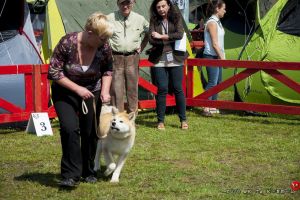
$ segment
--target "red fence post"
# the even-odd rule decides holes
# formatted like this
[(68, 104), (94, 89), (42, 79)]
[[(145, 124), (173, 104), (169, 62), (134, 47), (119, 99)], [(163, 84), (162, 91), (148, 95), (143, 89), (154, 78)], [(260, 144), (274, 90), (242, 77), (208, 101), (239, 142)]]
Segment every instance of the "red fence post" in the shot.
[(186, 77), (187, 75), (186, 91), (187, 95), (185, 96), (188, 98), (193, 98), (194, 85), (193, 76), (193, 66), (189, 66), (187, 62), (187, 73)]
[(41, 87), (41, 66), (39, 65), (33, 65), (33, 94), (34, 110), (32, 111), (37, 112), (42, 112), (42, 98), (41, 94), (42, 92)]

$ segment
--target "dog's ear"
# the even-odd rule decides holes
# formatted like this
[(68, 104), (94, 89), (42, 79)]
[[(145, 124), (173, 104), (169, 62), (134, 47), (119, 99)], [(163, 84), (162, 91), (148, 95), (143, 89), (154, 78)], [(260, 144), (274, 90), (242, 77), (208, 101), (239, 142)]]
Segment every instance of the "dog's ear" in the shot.
[(135, 112), (132, 112), (128, 114), (128, 116), (129, 120), (134, 121), (136, 117), (136, 116)]
[(118, 108), (114, 107), (112, 107), (112, 111), (113, 115), (116, 115), (118, 112), (119, 114), (119, 112)]

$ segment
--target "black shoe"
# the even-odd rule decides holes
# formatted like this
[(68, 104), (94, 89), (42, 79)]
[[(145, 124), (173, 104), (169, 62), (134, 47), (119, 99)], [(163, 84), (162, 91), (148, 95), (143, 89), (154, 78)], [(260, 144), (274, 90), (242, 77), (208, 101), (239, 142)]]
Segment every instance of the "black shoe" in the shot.
[(92, 176), (85, 177), (83, 181), (87, 183), (96, 183), (97, 182), (97, 178), (95, 176), (91, 175)]
[(75, 179), (69, 178), (65, 178), (67, 179), (63, 179), (59, 184), (61, 187), (72, 188), (72, 187), (76, 187), (79, 183), (80, 182), (73, 180)]

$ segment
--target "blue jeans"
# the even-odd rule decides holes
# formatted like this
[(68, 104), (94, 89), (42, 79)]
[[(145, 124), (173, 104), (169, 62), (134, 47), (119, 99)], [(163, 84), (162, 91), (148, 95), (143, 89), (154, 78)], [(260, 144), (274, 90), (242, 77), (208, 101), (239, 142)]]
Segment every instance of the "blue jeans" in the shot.
[[(207, 66), (206, 68), (208, 80), (207, 85), (206, 84), (205, 90), (207, 90), (215, 86), (221, 82), (222, 80), (222, 67), (213, 67)], [(209, 59), (217, 59), (217, 56), (207, 55), (205, 53), (203, 57)], [(215, 94), (208, 99), (212, 100), (217, 100), (218, 94)]]
[(158, 88), (157, 94), (156, 97), (156, 109), (158, 122), (164, 122), (166, 107), (166, 95), (168, 94), (169, 82), (169, 80), (172, 86), (173, 92), (175, 96), (176, 106), (178, 113), (179, 118), (181, 122), (186, 120), (186, 105), (185, 98), (182, 87), (183, 73), (183, 66), (177, 66), (175, 67), (153, 67), (153, 71), (154, 75), (155, 83)]

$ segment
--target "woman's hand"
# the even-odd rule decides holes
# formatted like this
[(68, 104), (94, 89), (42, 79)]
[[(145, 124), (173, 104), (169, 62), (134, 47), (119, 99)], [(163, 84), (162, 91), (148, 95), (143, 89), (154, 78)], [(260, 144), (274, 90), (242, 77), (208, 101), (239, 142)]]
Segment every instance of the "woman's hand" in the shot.
[(85, 100), (91, 98), (95, 97), (94, 96), (92, 92), (91, 92), (87, 89), (85, 87), (79, 86), (76, 90), (76, 92), (81, 98)]
[(162, 35), (157, 32), (152, 32), (151, 35), (152, 38), (157, 39), (161, 39), (162, 37)]
[(112, 78), (112, 76), (103, 76), (102, 79), (102, 84), (100, 98), (103, 104), (104, 103), (109, 103), (111, 99), (110, 93), (110, 89)]
[(111, 99), (111, 97), (109, 93), (101, 93), (100, 98), (103, 104), (104, 103), (109, 103)]

